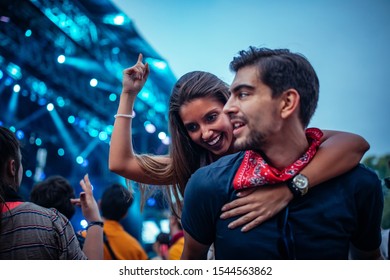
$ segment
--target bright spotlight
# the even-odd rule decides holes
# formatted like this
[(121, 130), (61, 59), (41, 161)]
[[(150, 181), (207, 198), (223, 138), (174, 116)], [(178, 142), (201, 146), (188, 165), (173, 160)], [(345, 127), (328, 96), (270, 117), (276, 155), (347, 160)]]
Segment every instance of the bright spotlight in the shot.
[(145, 130), (149, 133), (154, 133), (156, 131), (156, 127), (151, 123), (147, 121), (147, 122), (144, 123)]
[(84, 219), (80, 221), (80, 225), (83, 226), (81, 227), (85, 229), (88, 225), (88, 222)]
[(16, 93), (20, 92), (21, 88), (19, 84), (15, 84), (13, 88), (13, 91)]
[(94, 78), (90, 80), (90, 86), (92, 87), (96, 87), (98, 83), (98, 80)]
[(6, 68), (6, 70), (11, 77), (15, 79), (21, 79), (22, 77), (21, 69), (18, 65), (11, 63), (9, 63)]
[(111, 15), (107, 15), (103, 18), (103, 22), (107, 24), (118, 25), (123, 25), (131, 21), (130, 20), (130, 19), (126, 17), (122, 14), (109, 14)]
[(82, 156), (78, 156), (76, 159), (76, 162), (81, 165), (84, 161), (84, 158)]
[(165, 137), (165, 138), (161, 140), (164, 145), (169, 145), (170, 143), (170, 137), (166, 136), (168, 137)]
[(53, 110), (54, 109), (54, 105), (51, 103), (49, 103), (49, 105), (48, 103), (46, 107), (49, 112)]
[(103, 141), (107, 140), (108, 136), (106, 132), (105, 131), (101, 131), (99, 134), (99, 138), (102, 142)]
[(158, 134), (158, 138), (161, 140), (165, 139), (166, 137), (166, 133), (164, 132), (159, 132)]
[(168, 65), (165, 61), (157, 59), (151, 58), (146, 58), (145, 60), (152, 66), (160, 70), (166, 70), (168, 66)]
[(61, 64), (63, 64), (65, 62), (66, 58), (64, 55), (59, 55), (57, 59), (57, 62)]
[(125, 21), (125, 19), (123, 15), (119, 15), (115, 16), (113, 20), (114, 22), (114, 24), (118, 25), (122, 25)]

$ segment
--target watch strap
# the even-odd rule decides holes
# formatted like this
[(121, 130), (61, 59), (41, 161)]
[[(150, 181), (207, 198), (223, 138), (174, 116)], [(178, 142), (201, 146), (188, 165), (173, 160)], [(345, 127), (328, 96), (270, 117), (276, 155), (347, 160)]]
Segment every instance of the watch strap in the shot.
[(294, 185), (293, 181), (294, 177), (290, 178), (290, 179), (286, 181), (286, 184), (288, 188), (291, 192), (293, 194), (294, 198), (301, 197), (302, 195), (302, 194), (298, 188)]

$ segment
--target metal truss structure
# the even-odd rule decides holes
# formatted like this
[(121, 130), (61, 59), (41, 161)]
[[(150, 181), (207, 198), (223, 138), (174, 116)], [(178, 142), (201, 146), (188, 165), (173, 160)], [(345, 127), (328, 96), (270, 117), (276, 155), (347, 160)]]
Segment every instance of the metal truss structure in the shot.
[[(73, 151), (69, 159), (48, 153), (47, 173), (60, 173), (58, 169), (70, 165), (66, 172), (71, 176), (81, 178), (73, 157), (84, 153), (94, 167), (89, 166), (101, 176), (109, 175), (107, 167), (109, 142), (122, 84), (122, 71), (136, 62), (140, 52), (151, 65), (151, 72), (144, 90), (147, 94), (142, 95), (135, 108), (137, 115), (133, 122), (133, 137), (136, 143), (135, 148), (139, 152), (164, 153), (168, 150), (155, 135), (148, 134), (144, 128), (144, 122), (149, 121), (156, 125), (157, 131), (167, 132), (167, 105), (171, 89), (176, 79), (164, 60), (139, 34), (131, 19), (122, 13), (108, 0), (1, 0), (0, 5), (0, 68), (2, 75), (0, 79), (0, 121), (3, 125), (23, 130), (31, 144), (34, 138), (42, 139), (46, 149), (64, 147), (72, 142), (75, 147), (69, 148)], [(47, 115), (45, 108), (49, 103), (54, 105), (63, 126), (56, 124)], [(26, 168), (33, 169), (37, 152), (30, 148), (26, 155), (33, 158)], [(113, 24), (109, 19), (116, 15), (121, 15), (123, 21), (119, 24)], [(21, 88), (17, 102), (13, 101), (15, 93), (13, 87), (16, 83)], [(153, 66), (153, 61), (162, 62), (166, 65), (164, 70)], [(107, 137), (99, 140), (91, 131), (98, 133), (105, 132)], [(66, 62), (60, 64), (57, 60), (61, 54), (66, 58)], [(90, 87), (91, 78), (99, 82), (96, 87)], [(72, 124), (67, 121), (70, 116), (76, 119)]]

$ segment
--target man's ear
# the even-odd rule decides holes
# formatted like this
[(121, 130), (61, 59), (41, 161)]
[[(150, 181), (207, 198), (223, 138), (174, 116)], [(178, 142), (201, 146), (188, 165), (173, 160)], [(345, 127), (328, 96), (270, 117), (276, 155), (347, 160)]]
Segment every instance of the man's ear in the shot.
[(281, 105), (281, 117), (285, 119), (292, 115), (294, 112), (298, 112), (297, 110), (299, 107), (300, 100), (300, 96), (298, 92), (294, 89), (288, 89), (282, 93), (281, 100), (282, 100)]
[(14, 177), (18, 175), (17, 174), (16, 162), (13, 158), (12, 160), (9, 160), (7, 164), (7, 173), (10, 177)]

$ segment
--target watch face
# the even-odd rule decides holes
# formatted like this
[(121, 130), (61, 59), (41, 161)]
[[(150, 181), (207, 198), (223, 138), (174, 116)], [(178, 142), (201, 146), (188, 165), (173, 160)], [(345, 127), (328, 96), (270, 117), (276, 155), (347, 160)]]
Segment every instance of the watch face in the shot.
[(298, 175), (294, 177), (293, 182), (296, 187), (300, 189), (304, 189), (308, 187), (308, 181), (306, 177), (301, 174), (298, 174)]

